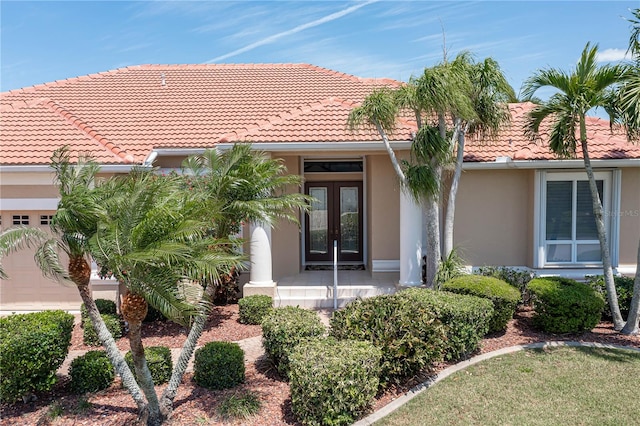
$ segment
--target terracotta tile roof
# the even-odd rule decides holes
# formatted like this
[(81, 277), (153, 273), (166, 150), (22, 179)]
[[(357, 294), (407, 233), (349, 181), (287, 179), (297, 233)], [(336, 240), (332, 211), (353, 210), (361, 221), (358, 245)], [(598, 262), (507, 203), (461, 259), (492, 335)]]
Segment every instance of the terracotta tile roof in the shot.
[[(351, 133), (346, 126), (348, 112), (378, 85), (397, 86), (399, 82), (388, 79), (365, 79), (306, 64), (216, 64), (212, 65), (141, 65), (0, 93), (0, 165), (48, 164), (52, 150), (67, 143), (77, 152), (90, 152), (104, 164), (140, 164), (154, 148), (191, 148), (214, 147), (217, 143), (250, 140), (254, 142), (333, 142), (376, 141), (380, 139), (375, 131), (366, 129)], [(494, 141), (468, 141), (465, 161), (493, 161), (501, 155), (515, 159), (553, 159), (543, 143), (532, 143), (523, 136), (524, 115), (532, 108), (533, 104), (514, 104), (510, 106), (514, 120)], [(623, 137), (610, 135), (607, 122), (595, 119), (589, 121), (593, 138), (590, 147), (595, 158), (640, 158), (640, 147), (627, 144)], [(410, 140), (414, 125), (403, 121), (391, 139)]]
[[(548, 143), (549, 122), (543, 122), (540, 133), (540, 139), (533, 141), (524, 135), (526, 115), (536, 106), (532, 103), (509, 104), (512, 117), (511, 123), (507, 126), (493, 139), (477, 140), (470, 140), (465, 147), (465, 162), (490, 162), (495, 161), (497, 157), (509, 157), (513, 160), (552, 160), (558, 158), (549, 150)], [(587, 117), (588, 148), (591, 159), (613, 159), (640, 158), (640, 145), (629, 143), (625, 135), (620, 132), (612, 132), (609, 126), (609, 122), (595, 117)], [(576, 158), (582, 159), (582, 154), (578, 145)]]
[[(125, 68), (7, 92), (0, 94), (0, 111), (2, 115), (0, 164), (44, 164), (55, 147), (64, 144), (72, 144), (74, 150), (90, 150), (104, 163), (141, 163), (153, 148), (179, 148), (212, 147), (220, 141), (247, 140), (278, 142), (377, 140), (377, 133), (365, 131), (356, 133), (347, 131), (346, 123), (349, 107), (362, 100), (376, 86), (387, 85), (398, 86), (398, 82), (387, 79), (365, 79), (306, 64), (221, 64), (217, 65), (146, 65)], [(402, 139), (409, 139), (411, 129), (404, 125)]]

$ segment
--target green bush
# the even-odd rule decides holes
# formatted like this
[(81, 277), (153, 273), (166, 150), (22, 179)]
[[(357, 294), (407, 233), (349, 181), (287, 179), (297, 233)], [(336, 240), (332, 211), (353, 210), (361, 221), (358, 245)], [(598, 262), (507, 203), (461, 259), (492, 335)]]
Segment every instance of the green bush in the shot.
[[(116, 304), (112, 300), (104, 299), (96, 299), (95, 302), (97, 308), (100, 314), (117, 315), (117, 311)], [(89, 318), (88, 313), (86, 307), (84, 303), (82, 303), (80, 308), (81, 316), (81, 325), (84, 325), (85, 320)]]
[(506, 267), (500, 267), (486, 266), (478, 269), (477, 274), (485, 276), (490, 276), (504, 281), (518, 289), (521, 293), (521, 300), (523, 304), (528, 305), (530, 301), (530, 295), (526, 285), (537, 276), (535, 272)]
[(223, 342), (210, 342), (196, 350), (194, 362), (194, 380), (198, 385), (211, 390), (219, 390), (231, 388), (243, 382), (245, 377), (244, 352), (237, 343)]
[(533, 320), (535, 326), (545, 331), (553, 333), (579, 333), (593, 329), (599, 323), (605, 303), (602, 296), (587, 285), (570, 279), (559, 277), (552, 277), (548, 278), (536, 278), (528, 284), (531, 291), (535, 313)]
[(49, 391), (56, 382), (56, 372), (66, 358), (70, 344), (74, 321), (73, 315), (60, 311), (45, 311), (43, 312), (11, 315), (0, 319), (0, 401), (11, 403), (38, 391)]
[[(171, 376), (173, 367), (170, 348), (163, 346), (152, 346), (145, 349), (145, 359), (155, 385), (168, 382)], [(136, 370), (134, 368), (133, 357), (131, 351), (128, 351), (125, 355), (125, 360), (132, 372)]]
[(272, 297), (265, 295), (251, 295), (238, 300), (239, 310), (239, 322), (245, 324), (254, 324), (258, 325), (262, 323), (263, 318), (273, 310), (273, 301)]
[(143, 322), (168, 321), (168, 320), (161, 312), (150, 305), (148, 305), (148, 307), (147, 314), (143, 320)]
[(326, 330), (319, 317), (315, 312), (298, 307), (288, 306), (274, 309), (263, 319), (262, 324), (263, 339), (262, 340), (263, 346), (268, 357), (278, 371), (284, 378), (288, 378), (289, 366), (289, 355), (296, 345), (303, 341), (323, 336)]
[(71, 363), (69, 370), (69, 374), (71, 378), (70, 388), (76, 393), (96, 392), (108, 388), (115, 378), (115, 372), (104, 350), (87, 351), (85, 354), (74, 359)]
[(449, 291), (454, 293), (471, 295), (488, 299), (492, 301), (494, 309), (494, 313), (489, 326), (489, 332), (497, 332), (505, 330), (508, 322), (513, 317), (518, 303), (521, 297), (520, 291), (500, 279), (478, 275), (467, 275), (455, 278), (445, 283), (442, 287), (443, 290)]
[(420, 305), (431, 311), (437, 319), (441, 321), (445, 327), (446, 339), (445, 359), (455, 361), (466, 357), (478, 349), (481, 340), (488, 331), (490, 322), (493, 315), (493, 304), (489, 300), (473, 296), (459, 294), (443, 291), (436, 291), (427, 289), (415, 288), (402, 291), (398, 295), (407, 299), (416, 306)]
[(382, 295), (360, 300), (355, 300), (342, 309), (334, 312), (330, 322), (331, 326), (330, 334), (339, 339), (369, 341), (382, 351), (380, 383), (384, 387), (391, 383), (396, 383), (405, 377), (409, 377), (426, 368), (432, 368), (435, 363), (443, 359), (446, 343), (445, 331), (442, 324), (427, 306), (415, 306), (408, 298), (397, 295)]
[[(623, 320), (627, 318), (633, 294), (634, 278), (623, 276), (615, 276), (614, 281), (620, 310)], [(589, 276), (585, 277), (589, 286), (602, 296), (605, 301), (605, 307), (603, 313), (603, 317), (610, 319), (612, 319), (610, 308), (607, 302), (607, 296), (605, 284), (603, 275), (597, 276)]]
[(305, 425), (346, 425), (351, 424), (370, 407), (378, 389), (380, 369), (381, 351), (369, 342), (345, 340), (340, 341), (333, 338), (328, 338), (300, 343), (290, 355), (290, 383), (292, 410), (297, 419)]
[[(108, 330), (115, 340), (122, 337), (122, 324), (120, 319), (118, 316), (109, 314), (102, 314), (101, 316)], [(83, 321), (83, 341), (85, 345), (92, 346), (100, 346), (101, 343), (90, 319), (88, 318)]]

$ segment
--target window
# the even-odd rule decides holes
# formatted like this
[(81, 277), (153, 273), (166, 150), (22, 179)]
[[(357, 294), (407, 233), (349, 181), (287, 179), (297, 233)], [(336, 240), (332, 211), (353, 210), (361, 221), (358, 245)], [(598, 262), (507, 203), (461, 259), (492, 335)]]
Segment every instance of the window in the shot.
[(27, 215), (13, 215), (12, 220), (13, 225), (29, 225), (29, 216)]
[(40, 215), (40, 225), (50, 225), (52, 221), (53, 215)]
[[(596, 266), (601, 265), (601, 253), (595, 219), (593, 213), (591, 194), (588, 181), (585, 173), (541, 172), (540, 191), (540, 209), (538, 256), (538, 267), (567, 265)], [(617, 241), (617, 236), (612, 235), (614, 217), (605, 213), (612, 210), (613, 177), (611, 172), (597, 172), (595, 175), (597, 188), (603, 207), (605, 225), (609, 242)]]

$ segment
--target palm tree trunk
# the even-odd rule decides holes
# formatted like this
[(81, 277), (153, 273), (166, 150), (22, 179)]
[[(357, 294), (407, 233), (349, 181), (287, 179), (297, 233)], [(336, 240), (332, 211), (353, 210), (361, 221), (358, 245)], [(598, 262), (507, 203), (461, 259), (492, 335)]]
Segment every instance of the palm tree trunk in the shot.
[[(177, 390), (187, 369), (188, 363), (195, 351), (198, 340), (202, 334), (207, 318), (207, 314), (204, 310), (201, 314), (196, 317), (183, 346), (177, 361), (173, 368), (172, 375), (160, 401), (160, 408), (165, 418), (170, 418), (173, 410), (173, 403), (177, 393)], [(203, 298), (207, 303), (212, 300), (215, 290), (215, 283), (209, 283), (206, 287), (203, 294)]]
[(164, 420), (160, 412), (159, 403), (152, 377), (146, 361), (141, 335), (142, 321), (129, 321), (129, 338), (132, 356), (137, 378), (141, 388), (145, 395), (148, 402), (148, 409), (149, 413), (147, 421), (147, 426), (154, 426), (161, 425)]
[(464, 156), (465, 136), (468, 129), (468, 125), (466, 125), (464, 130), (458, 133), (457, 141), (458, 143), (456, 157), (456, 162), (455, 169), (448, 195), (446, 212), (444, 221), (443, 240), (443, 251), (442, 255), (446, 260), (453, 249), (455, 210), (457, 193), (462, 170), (463, 160)]
[(435, 288), (436, 282), (436, 276), (441, 257), (440, 248), (439, 210), (439, 196), (435, 195), (426, 201), (425, 216), (425, 225), (427, 234), (425, 267), (426, 269), (426, 286), (431, 289)]
[(147, 403), (132, 373), (117, 346), (113, 337), (107, 328), (103, 320), (91, 295), (88, 284), (80, 283), (76, 283), (82, 300), (87, 310), (88, 315), (97, 334), (100, 341), (105, 349), (107, 356), (117, 373), (121, 378), (123, 385), (132, 396), (137, 406), (139, 415), (139, 419), (145, 422), (148, 415), (148, 408)]
[(585, 168), (588, 178), (592, 201), (593, 211), (595, 221), (600, 245), (603, 267), (603, 272), (608, 301), (614, 324), (614, 330), (621, 330), (624, 325), (619, 308), (617, 294), (614, 280), (609, 248), (603, 216), (603, 210), (591, 164), (587, 146), (586, 129), (584, 114), (580, 118), (580, 134), (581, 144)]
[(634, 285), (633, 295), (629, 312), (626, 323), (621, 332), (622, 334), (633, 335), (640, 333), (639, 325), (640, 319), (640, 242), (639, 240), (636, 271)]
[(395, 154), (392, 148), (391, 149), (390, 143), (386, 134), (382, 127), (377, 120), (374, 120), (377, 129), (382, 139), (390, 159), (393, 167), (397, 175), (401, 182), (402, 187), (406, 185), (406, 178), (402, 170)]

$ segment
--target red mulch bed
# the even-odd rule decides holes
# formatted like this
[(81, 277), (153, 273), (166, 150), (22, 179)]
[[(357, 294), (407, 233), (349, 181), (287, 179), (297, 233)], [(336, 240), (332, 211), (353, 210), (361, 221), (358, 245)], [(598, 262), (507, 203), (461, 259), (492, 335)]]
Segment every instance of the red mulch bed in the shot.
[[(165, 424), (172, 425), (214, 425), (219, 424), (256, 425), (298, 425), (291, 413), (288, 384), (281, 379), (266, 360), (262, 358), (246, 365), (246, 382), (237, 388), (224, 391), (209, 391), (195, 385), (190, 374), (186, 375), (176, 398), (174, 416)], [(91, 407), (83, 411), (79, 405), (79, 397), (69, 392), (67, 376), (59, 376), (59, 382), (53, 391), (39, 395), (35, 401), (0, 406), (0, 425), (136, 425), (136, 408), (131, 398), (117, 381), (108, 389), (88, 396)], [(602, 323), (592, 331), (579, 335), (557, 335), (539, 332), (531, 326), (531, 309), (518, 311), (505, 332), (489, 336), (483, 340), (480, 354), (505, 347), (541, 341), (563, 341), (570, 340), (640, 347), (640, 336), (624, 336), (614, 332), (611, 323)], [(249, 326), (238, 323), (237, 304), (216, 308), (212, 314), (199, 344), (215, 340), (234, 341), (261, 334), (259, 326)], [(217, 414), (217, 407), (221, 400), (235, 392), (250, 391), (258, 393), (262, 404), (259, 414), (250, 419), (234, 422), (223, 422)], [(186, 337), (186, 329), (171, 323), (145, 324), (144, 341), (146, 346), (161, 345), (179, 348)], [(428, 378), (430, 374), (426, 373), (390, 390), (376, 400), (375, 409), (379, 409), (415, 385)], [(77, 325), (74, 330), (71, 349), (91, 349), (82, 344), (82, 331)], [(63, 414), (52, 420), (49, 415), (50, 407), (56, 403), (63, 407)], [(128, 349), (128, 340), (119, 339), (118, 346), (122, 349)], [(443, 364), (438, 366), (436, 372), (448, 366)], [(158, 393), (162, 392), (164, 386), (158, 386)]]

